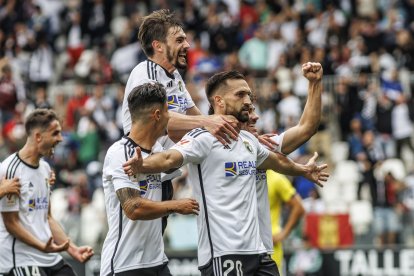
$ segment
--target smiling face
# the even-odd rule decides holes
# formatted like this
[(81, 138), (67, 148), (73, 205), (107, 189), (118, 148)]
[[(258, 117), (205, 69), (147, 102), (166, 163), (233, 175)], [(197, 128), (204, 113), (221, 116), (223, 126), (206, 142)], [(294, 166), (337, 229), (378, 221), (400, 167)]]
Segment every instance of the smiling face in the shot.
[(59, 143), (63, 141), (63, 139), (61, 133), (62, 128), (61, 127), (59, 121), (55, 120), (53, 120), (46, 129), (40, 129), (42, 128), (37, 129), (35, 134), (37, 138), (38, 148), (39, 153), (41, 156), (52, 157), (54, 153), (55, 146)]
[(241, 122), (244, 123), (249, 120), (249, 110), (251, 103), (251, 96), (252, 92), (246, 81), (242, 79), (228, 79), (223, 87), (223, 92), (224, 114), (227, 115), (232, 115)]
[(171, 27), (168, 32), (168, 33), (165, 45), (165, 53), (167, 61), (173, 66), (178, 69), (186, 69), (187, 65), (187, 52), (190, 47), (189, 43), (188, 43), (186, 35), (182, 28), (178, 27)]

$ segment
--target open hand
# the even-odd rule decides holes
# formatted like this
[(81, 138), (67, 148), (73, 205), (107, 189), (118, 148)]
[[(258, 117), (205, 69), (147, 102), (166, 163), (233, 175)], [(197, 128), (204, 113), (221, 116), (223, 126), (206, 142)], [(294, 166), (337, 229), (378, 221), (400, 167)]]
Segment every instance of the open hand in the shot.
[(234, 116), (230, 115), (210, 115), (206, 121), (204, 126), (206, 130), (207, 130), (215, 137), (224, 145), (231, 143), (229, 137), (234, 140), (238, 140), (237, 139), (239, 131), (238, 126), (239, 122)]
[(327, 164), (323, 164), (318, 166), (316, 163), (316, 159), (318, 158), (318, 154), (319, 153), (315, 152), (312, 158), (311, 157), (306, 165), (305, 165), (308, 169), (306, 175), (305, 173), (305, 177), (316, 184), (321, 187), (324, 185), (320, 182), (326, 182), (330, 174), (322, 171), (327, 168)]
[(75, 246), (71, 246), (70, 250), (68, 250), (68, 252), (73, 258), (82, 263), (84, 263), (88, 261), (94, 254), (92, 247), (88, 246), (81, 246), (79, 247)]
[(199, 205), (197, 201), (193, 199), (187, 198), (186, 199), (182, 199), (176, 200), (176, 204), (177, 203), (175, 212), (181, 214), (185, 215), (192, 214), (198, 215), (200, 208), (199, 210)]

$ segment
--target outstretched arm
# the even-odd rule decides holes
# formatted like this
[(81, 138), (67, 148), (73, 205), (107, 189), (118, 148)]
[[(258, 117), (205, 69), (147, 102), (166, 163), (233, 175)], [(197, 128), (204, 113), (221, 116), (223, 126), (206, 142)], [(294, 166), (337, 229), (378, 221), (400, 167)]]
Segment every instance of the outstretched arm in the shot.
[(227, 115), (202, 115), (198, 108), (195, 106), (187, 110), (187, 115), (180, 114), (176, 112), (170, 112), (170, 119), (168, 125), (168, 135), (174, 142), (178, 142), (186, 133), (195, 128), (203, 127), (207, 130), (214, 136), (223, 144), (231, 143), (230, 138), (237, 141), (238, 133), (238, 123), (237, 119), (233, 116)]
[(152, 155), (144, 159), (142, 157), (141, 150), (138, 146), (136, 149), (136, 154), (125, 163), (123, 165), (124, 172), (129, 176), (131, 176), (137, 173), (157, 173), (164, 172), (181, 167), (183, 163), (183, 155), (179, 151), (172, 149), (158, 153)]
[(327, 181), (329, 174), (322, 171), (327, 168), (327, 164), (323, 164), (318, 166), (316, 164), (316, 160), (319, 155), (315, 152), (314, 156), (310, 159), (306, 165), (299, 164), (294, 162), (285, 156), (279, 153), (270, 152), (268, 158), (257, 168), (266, 170), (270, 169), (276, 172), (283, 174), (294, 176), (302, 176), (308, 179), (318, 185), (322, 187), (323, 186), (321, 182)]
[(45, 243), (41, 241), (34, 236), (28, 231), (24, 228), (19, 219), (19, 212), (2, 212), (2, 217), (6, 228), (8, 232), (20, 241), (26, 244), (43, 252), (49, 253), (54, 252), (59, 252), (67, 250), (69, 246), (69, 240), (65, 240), (60, 242), (55, 243), (52, 237)]
[(303, 113), (298, 124), (291, 128), (286, 130), (284, 136), (281, 152), (285, 154), (289, 154), (311, 138), (317, 131), (320, 122), (321, 114), (321, 103), (322, 83), (323, 69), (320, 63), (315, 63), (309, 62), (302, 65), (303, 75), (309, 80), (308, 89), (308, 96)]
[(51, 230), (53, 239), (55, 240), (57, 244), (68, 244), (67, 251), (74, 259), (82, 263), (86, 262), (92, 257), (94, 253), (92, 247), (88, 246), (78, 246), (71, 241), (70, 240), (58, 222), (52, 217), (50, 209), (50, 205), (49, 204), (48, 221)]
[(126, 215), (129, 219), (134, 220), (150, 220), (159, 218), (168, 215), (172, 213), (189, 214), (198, 214), (199, 210), (199, 206), (197, 202), (193, 199), (186, 199), (163, 201), (154, 201), (146, 199), (141, 197), (139, 190), (131, 188), (122, 188), (116, 191), (117, 196)]

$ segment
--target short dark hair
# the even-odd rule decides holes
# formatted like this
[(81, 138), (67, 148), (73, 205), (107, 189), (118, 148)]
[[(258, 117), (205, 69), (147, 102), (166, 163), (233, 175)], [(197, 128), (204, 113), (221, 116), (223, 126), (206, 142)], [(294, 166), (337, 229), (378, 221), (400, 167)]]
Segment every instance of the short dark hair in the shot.
[(34, 129), (39, 128), (43, 130), (47, 129), (49, 127), (50, 123), (56, 120), (59, 121), (58, 117), (54, 111), (50, 109), (35, 109), (34, 111), (29, 114), (25, 121), (25, 125), (26, 135), (30, 135)]
[(152, 46), (152, 41), (157, 40), (165, 43), (168, 34), (168, 30), (172, 27), (183, 28), (183, 24), (175, 14), (175, 13), (167, 9), (162, 9), (153, 12), (149, 15), (144, 18), (139, 28), (138, 39), (144, 52), (147, 57), (152, 57), (154, 54), (154, 50)]
[(144, 111), (155, 106), (155, 105), (162, 106), (166, 103), (166, 91), (163, 85), (159, 83), (155, 82), (156, 83), (146, 83), (138, 86), (133, 89), (132, 90), (128, 97), (128, 105), (131, 116), (132, 121), (135, 121), (139, 119)]
[(239, 72), (235, 70), (229, 70), (231, 71), (226, 71), (214, 74), (213, 76), (209, 78), (206, 84), (206, 90), (205, 88), (207, 98), (210, 103), (209, 115), (214, 113), (213, 102), (212, 97), (221, 86), (226, 85), (227, 85), (227, 80), (232, 79), (240, 79), (245, 80), (245, 79), (244, 75)]

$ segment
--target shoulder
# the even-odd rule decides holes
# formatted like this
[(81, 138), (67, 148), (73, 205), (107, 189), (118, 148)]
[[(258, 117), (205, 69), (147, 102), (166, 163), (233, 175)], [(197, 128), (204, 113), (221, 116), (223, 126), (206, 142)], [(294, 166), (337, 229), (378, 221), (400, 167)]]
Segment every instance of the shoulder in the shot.
[(203, 128), (195, 128), (187, 133), (186, 136), (189, 137), (196, 138), (200, 136), (207, 137), (213, 137), (209, 132), (209, 131)]
[(248, 139), (254, 142), (257, 142), (258, 141), (256, 137), (254, 135), (247, 131), (243, 130), (241, 130), (239, 134), (242, 137), (246, 139)]
[(5, 175), (6, 178), (12, 178), (18, 168), (21, 163), (21, 159), (18, 157), (17, 153), (14, 153), (6, 158), (1, 164), (0, 169), (1, 167), (1, 172), (0, 174)]

